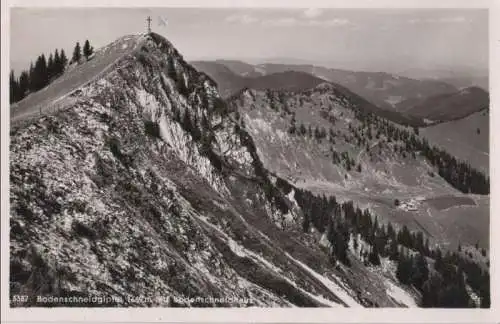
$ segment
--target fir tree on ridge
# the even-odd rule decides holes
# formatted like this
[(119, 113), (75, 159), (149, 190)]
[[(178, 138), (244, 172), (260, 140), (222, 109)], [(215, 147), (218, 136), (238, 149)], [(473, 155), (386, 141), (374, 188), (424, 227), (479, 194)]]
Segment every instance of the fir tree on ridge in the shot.
[(93, 53), (93, 47), (91, 47), (89, 42), (87, 39), (84, 44), (83, 50), (83, 54), (87, 61), (89, 58)]
[(76, 44), (74, 48), (71, 62), (74, 63), (79, 63), (82, 56), (81, 49), (79, 42), (76, 42)]

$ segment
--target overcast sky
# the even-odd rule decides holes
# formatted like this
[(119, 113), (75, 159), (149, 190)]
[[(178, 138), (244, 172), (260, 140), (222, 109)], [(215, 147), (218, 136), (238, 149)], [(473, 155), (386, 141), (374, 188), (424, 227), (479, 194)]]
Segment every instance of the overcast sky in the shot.
[[(11, 66), (17, 71), (25, 68), (41, 53), (50, 53), (56, 48), (64, 48), (69, 57), (76, 41), (84, 42), (86, 38), (97, 48), (105, 45), (123, 35), (145, 32), (145, 19), (149, 14), (153, 18), (152, 29), (156, 32), (165, 36), (174, 44), (187, 60), (225, 58), (262, 61), (278, 58), (290, 58), (332, 65), (342, 68), (377, 70), (402, 70), (416, 67), (423, 68), (442, 68), (450, 66), (464, 66), (482, 69), (488, 69), (488, 14), (487, 10), (465, 9), (456, 10), (440, 9), (425, 10), (403, 9), (182, 9), (177, 8), (129, 9), (102, 8), (90, 9), (16, 9), (11, 11)], [(159, 16), (167, 20), (167, 25), (161, 24)]]

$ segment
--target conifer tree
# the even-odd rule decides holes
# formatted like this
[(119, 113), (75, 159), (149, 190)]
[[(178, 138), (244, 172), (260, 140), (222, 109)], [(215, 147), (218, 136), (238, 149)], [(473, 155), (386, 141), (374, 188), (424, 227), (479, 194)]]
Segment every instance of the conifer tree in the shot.
[(30, 63), (29, 76), (29, 90), (32, 91), (36, 91), (35, 86), (35, 72), (33, 62)]
[(81, 52), (81, 48), (79, 42), (77, 42), (74, 49), (71, 62), (74, 63), (79, 63), (82, 55)]
[(20, 76), (19, 79), (19, 100), (24, 98), (27, 94), (29, 90), (29, 76), (27, 71), (23, 71)]
[(48, 84), (48, 75), (47, 62), (44, 54), (43, 53), (40, 57), (39, 73), (40, 79), (40, 89), (44, 87)]
[(428, 278), (429, 272), (426, 259), (425, 258), (421, 253), (419, 253), (414, 261), (412, 276), (411, 280), (415, 287), (419, 289), (420, 290), (422, 289), (423, 285)]
[(427, 238), (426, 237), (425, 246), (425, 255), (429, 255), (428, 256), (431, 254), (430, 247), (429, 239)]
[(85, 56), (86, 60), (93, 54), (93, 49), (90, 45), (90, 44), (88, 40), (86, 40), (84, 44), (83, 51), (83, 55)]
[(389, 222), (387, 232), (389, 238), (393, 239), (397, 236), (395, 236), (395, 232), (393, 226), (391, 222)]
[(10, 103), (13, 103), (18, 101), (19, 99), (19, 86), (17, 81), (13, 70), (11, 70), (10, 77), (9, 76), (10, 90), (10, 95), (9, 99)]
[(398, 244), (395, 238), (392, 238), (390, 242), (389, 251), (389, 259), (394, 261), (398, 261), (399, 259)]
[(54, 75), (54, 61), (52, 53), (51, 55), (50, 53), (49, 58), (47, 64), (47, 78), (50, 82), (50, 80)]
[(46, 63), (45, 57), (42, 53), (37, 59), (35, 65), (33, 69), (32, 76), (29, 78), (32, 82), (32, 89), (33, 91), (37, 91), (41, 89), (47, 84), (48, 80), (47, 68)]
[(64, 51), (64, 49), (61, 49), (60, 56), (60, 73), (64, 72), (64, 71), (66, 67), (67, 62), (68, 64), (68, 60)]
[(442, 279), (437, 275), (431, 275), (428, 281), (423, 285), (422, 290), (422, 307), (426, 308), (431, 307), (436, 307), (440, 304), (439, 299), (440, 295), (439, 290), (443, 286)]
[(397, 268), (396, 275), (399, 281), (403, 284), (410, 284), (411, 273), (412, 267), (412, 262), (411, 257), (406, 255), (403, 251), (401, 251), (399, 256), (399, 260)]
[(54, 55), (54, 75), (58, 75), (61, 71), (61, 60), (60, 58), (58, 49), (56, 49)]
[(381, 264), (379, 254), (378, 249), (376, 244), (374, 244), (371, 252), (369, 256), (369, 262), (376, 266), (380, 265)]

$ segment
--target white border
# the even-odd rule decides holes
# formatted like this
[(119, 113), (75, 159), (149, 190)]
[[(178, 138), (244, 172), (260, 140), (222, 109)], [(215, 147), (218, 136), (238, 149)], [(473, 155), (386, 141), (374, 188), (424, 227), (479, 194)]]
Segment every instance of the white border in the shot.
[(491, 291), (492, 308), (488, 310), (414, 309), (303, 309), (275, 309), (267, 308), (239, 309), (115, 309), (33, 308), (27, 309), (9, 308), (9, 283), (8, 279), (9, 257), (9, 241), (8, 237), (9, 219), (8, 193), (9, 183), (8, 157), (9, 153), (9, 118), (8, 89), (10, 24), (9, 19), (9, 7), (18, 7), (286, 7), (305, 8), (312, 7), (329, 8), (333, 7), (342, 8), (490, 8), (490, 14), (490, 114), (490, 161), (491, 197), (496, 197), (498, 190), (498, 174), (493, 166), (498, 159), (498, 142), (493, 135), (499, 116), (496, 111), (500, 98), (498, 94), (500, 66), (500, 23), (499, 16), (500, 0), (479, 0), (475, 1), (463, 0), (358, 0), (354, 1), (302, 0), (204, 0), (173, 1), (169, 0), (109, 0), (105, 2), (96, 0), (2, 0), (1, 15), (1, 82), (1, 212), (1, 266), (2, 289), (1, 294), (1, 321), (18, 322), (102, 322), (225, 322), (239, 323), (250, 322), (329, 322), (352, 323), (366, 322), (391, 323), (489, 323), (500, 322), (500, 295), (494, 287), (500, 287), (499, 274), (499, 259), (494, 257), (500, 252), (500, 234), (492, 229), (500, 229), (499, 203), (496, 199), (490, 199), (491, 211), (490, 215)]

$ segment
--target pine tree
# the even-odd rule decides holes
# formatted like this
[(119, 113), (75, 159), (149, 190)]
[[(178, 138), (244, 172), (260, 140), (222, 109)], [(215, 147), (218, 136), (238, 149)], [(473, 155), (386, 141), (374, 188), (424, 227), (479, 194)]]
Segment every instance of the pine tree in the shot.
[(425, 248), (423, 234), (422, 232), (418, 232), (415, 237), (414, 239), (414, 243), (413, 245), (416, 249), (418, 251), (421, 253), (424, 253)]
[(11, 70), (10, 77), (9, 76), (10, 90), (10, 95), (9, 99), (10, 103), (13, 103), (18, 101), (19, 99), (19, 85), (17, 81), (13, 70)]
[(79, 42), (77, 42), (74, 49), (72, 58), (71, 63), (79, 63), (82, 55), (81, 52), (81, 50)]
[(29, 90), (32, 91), (36, 91), (35, 86), (35, 71), (34, 67), (33, 62), (30, 63), (29, 76)]
[(389, 259), (394, 261), (398, 261), (399, 259), (398, 243), (397, 242), (395, 238), (392, 238), (390, 242), (389, 251)]
[(20, 76), (19, 79), (19, 99), (23, 99), (27, 94), (29, 90), (29, 76), (27, 71), (23, 71)]
[(376, 243), (373, 247), (371, 252), (369, 256), (369, 262), (376, 266), (377, 266), (381, 264), (379, 255), (377, 246)]
[(444, 267), (444, 261), (443, 263), (442, 253), (440, 249), (438, 248), (435, 253), (434, 260), (435, 258), (434, 268), (436, 271), (441, 272)]
[(46, 86), (48, 83), (49, 78), (47, 66), (47, 62), (44, 54), (42, 54), (40, 58), (40, 64), (39, 68), (40, 78), (40, 89)]
[(55, 74), (55, 70), (54, 59), (52, 54), (50, 54), (49, 57), (47, 64), (47, 79), (50, 81)]
[(64, 51), (64, 49), (61, 49), (60, 56), (60, 73), (64, 72), (64, 71), (66, 67), (67, 62), (68, 64), (68, 60)]
[(407, 256), (403, 251), (401, 251), (399, 257), (398, 267), (397, 268), (396, 275), (399, 281), (403, 284), (410, 284), (411, 273), (412, 269), (412, 261), (411, 257)]
[(337, 224), (334, 228), (333, 222), (329, 216), (328, 227), (330, 228), (327, 232), (328, 238), (332, 245), (332, 252), (338, 260), (346, 265), (350, 265), (350, 262), (347, 256), (348, 243), (350, 238), (348, 227), (342, 224)]
[(388, 225), (387, 233), (389, 238), (391, 239), (395, 239), (396, 236), (395, 233), (394, 229), (391, 222), (389, 222)]
[(407, 226), (405, 224), (400, 232), (398, 232), (398, 243), (404, 246), (409, 248), (413, 248), (412, 240), (413, 242), (412, 236)]
[(31, 74), (30, 79), (32, 82), (32, 91), (37, 91), (43, 88), (48, 82), (47, 66), (46, 63), (45, 57), (43, 54), (37, 58), (35, 65), (33, 69), (32, 76)]
[(88, 40), (86, 40), (84, 44), (83, 51), (83, 55), (85, 56), (86, 60), (93, 54), (93, 49), (90, 45), (90, 44)]
[(440, 304), (440, 297), (441, 293), (440, 292), (442, 288), (443, 284), (442, 279), (437, 275), (431, 275), (428, 281), (423, 285), (422, 290), (422, 307), (426, 308), (433, 307), (438, 307)]
[(53, 70), (54, 75), (58, 75), (61, 71), (61, 58), (60, 58), (58, 49), (55, 50), (54, 59), (54, 65)]
[(490, 289), (490, 280), (489, 276), (486, 272), (485, 275), (481, 276), (481, 281), (479, 289), (481, 298), (480, 305), (481, 308), (490, 308), (491, 304)]
[(429, 272), (427, 262), (424, 256), (420, 253), (419, 253), (414, 261), (412, 276), (411, 280), (415, 287), (421, 290), (425, 281), (427, 281), (429, 274)]

